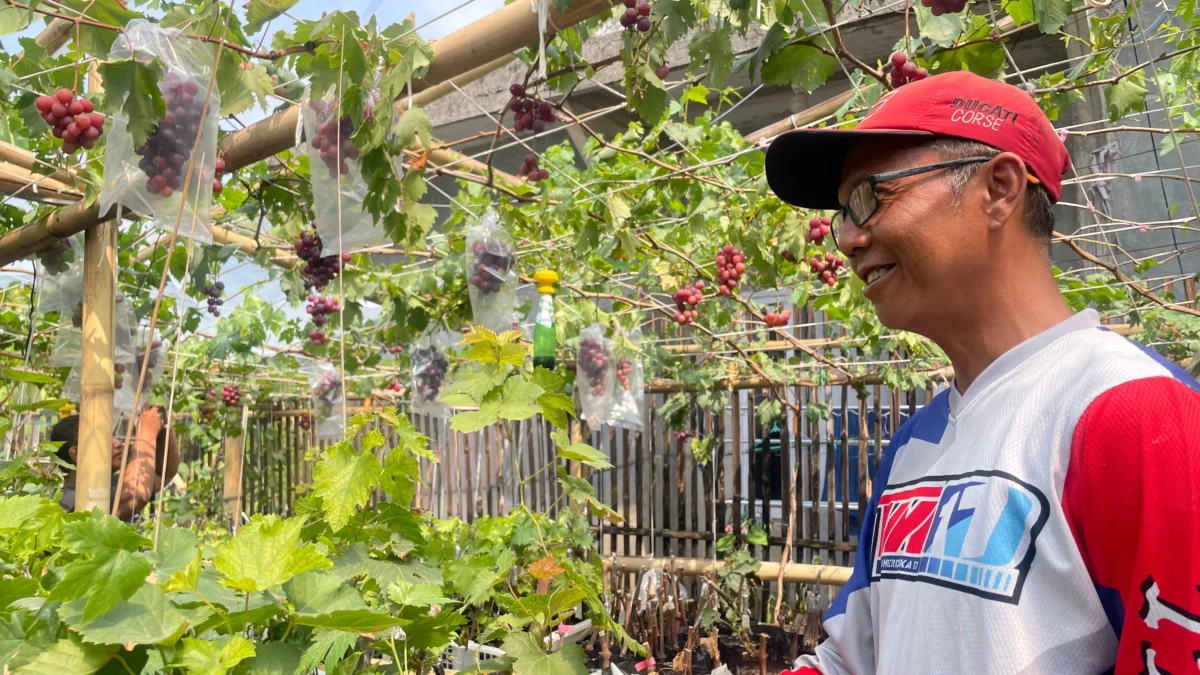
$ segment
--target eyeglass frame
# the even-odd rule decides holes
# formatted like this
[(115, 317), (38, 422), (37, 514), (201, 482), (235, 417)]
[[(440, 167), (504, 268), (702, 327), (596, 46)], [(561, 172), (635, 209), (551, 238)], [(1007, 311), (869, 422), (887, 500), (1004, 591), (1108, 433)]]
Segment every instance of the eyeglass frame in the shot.
[[(875, 204), (871, 211), (861, 222), (857, 222), (849, 213), (849, 203), (841, 205), (832, 218), (830, 230), (835, 242), (840, 236), (843, 221), (849, 217), (857, 228), (868, 222), (878, 209), (880, 201), (875, 189), (880, 184), (894, 180), (922, 174), (942, 169), (974, 163), (990, 161), (996, 157), (979, 156), (939, 162), (927, 165), (869, 175), (865, 177), (850, 190), (851, 197), (863, 184), (869, 184), (871, 189)], [(1040, 182), (1036, 177), (1027, 174), (1028, 181), (1036, 184)]]

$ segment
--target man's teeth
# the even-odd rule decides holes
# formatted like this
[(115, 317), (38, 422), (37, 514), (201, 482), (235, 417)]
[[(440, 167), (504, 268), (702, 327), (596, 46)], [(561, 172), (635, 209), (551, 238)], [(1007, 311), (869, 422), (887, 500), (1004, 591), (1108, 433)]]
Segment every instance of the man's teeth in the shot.
[(868, 274), (867, 281), (868, 284), (872, 284), (887, 273), (890, 269), (890, 265), (889, 267), (879, 267), (875, 268)]

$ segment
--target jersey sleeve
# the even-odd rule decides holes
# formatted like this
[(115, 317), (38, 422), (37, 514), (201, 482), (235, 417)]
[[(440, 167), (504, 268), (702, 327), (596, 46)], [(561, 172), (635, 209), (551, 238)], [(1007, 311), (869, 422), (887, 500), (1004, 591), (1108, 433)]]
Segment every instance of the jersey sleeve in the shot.
[(1062, 497), (1064, 512), (1119, 643), (1115, 675), (1168, 673), (1179, 675), (1200, 673), (1200, 531), (1200, 394), (1193, 390), (1196, 381), (1158, 377), (1124, 383), (1093, 400), (1076, 426)]

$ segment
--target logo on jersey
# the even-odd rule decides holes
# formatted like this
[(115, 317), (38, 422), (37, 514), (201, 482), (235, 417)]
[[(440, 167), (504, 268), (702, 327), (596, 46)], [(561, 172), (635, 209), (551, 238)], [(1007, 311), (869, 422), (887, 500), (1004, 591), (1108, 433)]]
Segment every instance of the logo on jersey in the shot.
[(982, 471), (958, 476), (936, 476), (890, 487), (882, 493), (876, 508), (872, 546), (872, 579), (903, 579), (930, 583), (1013, 604), (1019, 603), (1020, 593), (1035, 554), (1035, 540), (1049, 516), (1049, 502), (1038, 489), (1008, 474), (996, 471)]

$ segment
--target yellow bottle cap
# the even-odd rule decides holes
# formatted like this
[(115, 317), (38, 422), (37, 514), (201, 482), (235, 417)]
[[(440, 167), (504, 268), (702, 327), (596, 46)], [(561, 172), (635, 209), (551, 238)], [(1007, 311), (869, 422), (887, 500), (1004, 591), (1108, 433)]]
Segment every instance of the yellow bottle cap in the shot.
[(559, 279), (557, 273), (551, 270), (539, 270), (534, 275), (534, 280), (538, 285), (538, 292), (544, 294), (552, 294), (555, 292), (554, 285)]

